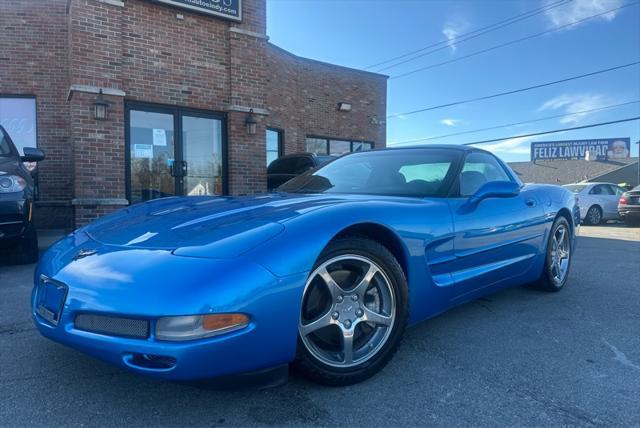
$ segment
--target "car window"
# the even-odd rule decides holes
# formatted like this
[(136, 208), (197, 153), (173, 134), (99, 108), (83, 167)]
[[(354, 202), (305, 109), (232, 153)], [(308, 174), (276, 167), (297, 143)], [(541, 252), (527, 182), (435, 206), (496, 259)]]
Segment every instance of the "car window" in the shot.
[(443, 195), (448, 189), (447, 183), (452, 182), (453, 167), (460, 157), (461, 151), (442, 149), (417, 149), (411, 150), (361, 151), (341, 157), (318, 169), (295, 178), (279, 187), (278, 191), (294, 193), (345, 193), (423, 197)]
[(421, 180), (431, 182), (443, 180), (449, 168), (449, 163), (423, 163), (425, 164), (410, 165), (404, 166), (399, 169), (400, 174), (402, 174), (407, 182), (411, 182), (417, 180)]
[(575, 185), (568, 185), (562, 186), (573, 193), (579, 193), (587, 187), (587, 185), (582, 184), (579, 184)]
[(618, 186), (612, 186), (613, 191), (616, 196), (621, 196), (624, 192), (625, 194), (626, 190)]
[(593, 195), (613, 195), (615, 194), (609, 185), (595, 185), (591, 190), (589, 193)]
[(464, 165), (459, 177), (460, 195), (465, 197), (473, 195), (483, 184), (493, 181), (511, 181), (511, 179), (494, 156), (487, 153), (477, 152), (473, 152), (466, 157)]
[(12, 152), (8, 139), (5, 136), (4, 132), (0, 128), (0, 156), (9, 156), (13, 153)]

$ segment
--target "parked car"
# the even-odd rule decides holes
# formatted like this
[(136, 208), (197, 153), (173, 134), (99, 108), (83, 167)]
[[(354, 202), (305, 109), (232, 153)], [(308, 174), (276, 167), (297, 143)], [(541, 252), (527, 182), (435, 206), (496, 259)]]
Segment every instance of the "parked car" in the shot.
[(620, 218), (630, 225), (640, 223), (640, 185), (632, 189), (623, 193), (619, 198), (618, 207), (618, 211)]
[(45, 253), (36, 269), (32, 301), (33, 320), (42, 335), (134, 372), (172, 380), (189, 380), (281, 368), (292, 362), (301, 373), (318, 382), (344, 386), (364, 380), (384, 368), (397, 350), (406, 326), (433, 317), (447, 309), (507, 287), (531, 284), (545, 291), (559, 291), (566, 285), (579, 221), (573, 193), (557, 185), (524, 185), (507, 165), (489, 152), (465, 146), (434, 145), (422, 148), (383, 149), (349, 154), (285, 183), (273, 194), (234, 198), (207, 197), (168, 198), (135, 205), (105, 217), (60, 240)]
[(280, 157), (271, 162), (267, 169), (267, 174), (268, 190), (270, 191), (301, 174), (312, 169), (325, 165), (335, 159), (337, 156), (325, 155), (319, 155), (312, 153), (297, 153)]
[(609, 183), (596, 182), (592, 183), (582, 183), (568, 184), (563, 186), (575, 194), (581, 214), (581, 219), (585, 224), (592, 225), (597, 225), (610, 220), (615, 220), (619, 219), (618, 208), (618, 202), (625, 189), (615, 184)]
[(22, 162), (38, 162), (44, 159), (44, 153), (38, 148), (24, 148), (24, 157), (20, 155), (12, 140), (4, 128), (0, 125), (0, 245), (8, 254), (9, 261), (13, 263), (32, 263), (38, 260), (38, 242), (33, 220), (34, 183), (31, 173)]

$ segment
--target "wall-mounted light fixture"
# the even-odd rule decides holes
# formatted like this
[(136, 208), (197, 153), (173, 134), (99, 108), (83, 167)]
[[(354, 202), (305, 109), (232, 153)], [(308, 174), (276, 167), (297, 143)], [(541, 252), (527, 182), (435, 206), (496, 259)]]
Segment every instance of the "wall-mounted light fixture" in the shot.
[(339, 102), (338, 105), (338, 110), (341, 111), (346, 112), (350, 112), (352, 109), (352, 104), (343, 102)]
[(94, 116), (96, 120), (105, 120), (107, 116), (107, 111), (109, 104), (102, 96), (102, 90), (100, 88), (99, 93), (94, 102)]
[(250, 110), (246, 117), (245, 122), (246, 131), (248, 135), (255, 135), (256, 133), (257, 121), (254, 114), (253, 109), (250, 109)]

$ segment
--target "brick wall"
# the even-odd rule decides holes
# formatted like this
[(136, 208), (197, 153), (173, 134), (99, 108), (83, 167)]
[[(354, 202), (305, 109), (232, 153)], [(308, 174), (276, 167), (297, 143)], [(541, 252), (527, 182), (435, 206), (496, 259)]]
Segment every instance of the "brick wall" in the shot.
[[(386, 146), (386, 76), (298, 57), (272, 44), (267, 45), (267, 68), (268, 72), (267, 101), (271, 114), (268, 118), (268, 126), (283, 129), (285, 134), (285, 153), (305, 150), (304, 142), (307, 135), (347, 139), (373, 141), (377, 149)], [(338, 102), (352, 103), (352, 110), (348, 112), (338, 111)]]
[(40, 0), (36, 8), (33, 2), (21, 0), (0, 0), (0, 95), (27, 95), (36, 97), (37, 114), (38, 146), (46, 152), (47, 159), (39, 165), (39, 182), (41, 198), (36, 214), (36, 221), (39, 227), (71, 227), (71, 209), (69, 203), (73, 195), (73, 166), (69, 130), (69, 111), (66, 99), (69, 86), (68, 71), (68, 33), (66, 9), (66, 0)]
[[(228, 190), (232, 195), (266, 191), (266, 167), (265, 128), (271, 126), (285, 130), (285, 152), (303, 151), (305, 135), (310, 134), (375, 142), (379, 148), (385, 141), (385, 126), (371, 124), (371, 118), (383, 119), (386, 114), (386, 77), (300, 58), (269, 44), (266, 35), (266, 0), (243, 0), (243, 23), (237, 23), (144, 0), (43, 0), (37, 3), (14, 0), (0, 0), (0, 93), (25, 94), (38, 96), (39, 143), (48, 155), (41, 167), (41, 191), (43, 201), (51, 201), (67, 224), (83, 225), (97, 217), (126, 205), (125, 105), (127, 101), (140, 101), (220, 112), (227, 117)], [(107, 120), (99, 121), (92, 117), (97, 88), (102, 88), (110, 104)], [(254, 109), (258, 123), (256, 135), (248, 135), (244, 123), (249, 109)], [(352, 113), (337, 112), (337, 102), (353, 103)]]

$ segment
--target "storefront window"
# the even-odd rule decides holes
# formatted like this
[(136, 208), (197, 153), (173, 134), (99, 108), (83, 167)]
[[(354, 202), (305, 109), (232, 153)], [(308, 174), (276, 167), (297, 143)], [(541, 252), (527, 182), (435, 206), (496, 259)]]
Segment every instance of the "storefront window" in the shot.
[(330, 140), (329, 145), (330, 155), (340, 155), (351, 152), (351, 142), (342, 140)]
[(356, 141), (336, 139), (332, 139), (317, 137), (307, 137), (306, 140), (305, 148), (307, 152), (315, 153), (321, 155), (340, 155), (351, 152), (359, 151), (372, 150), (375, 145), (371, 142)]
[(0, 123), (5, 129), (16, 146), (20, 154), (24, 154), (23, 147), (37, 147), (36, 99), (32, 97), (8, 97), (0, 96)]
[(282, 148), (282, 131), (277, 130), (273, 129), (266, 129), (266, 154), (267, 166), (281, 155), (283, 151)]
[(306, 139), (306, 146), (305, 150), (310, 153), (323, 154), (325, 155), (328, 154), (328, 143), (327, 139), (308, 137)]
[(353, 150), (354, 152), (361, 151), (372, 150), (373, 148), (373, 144), (369, 142), (353, 142)]

